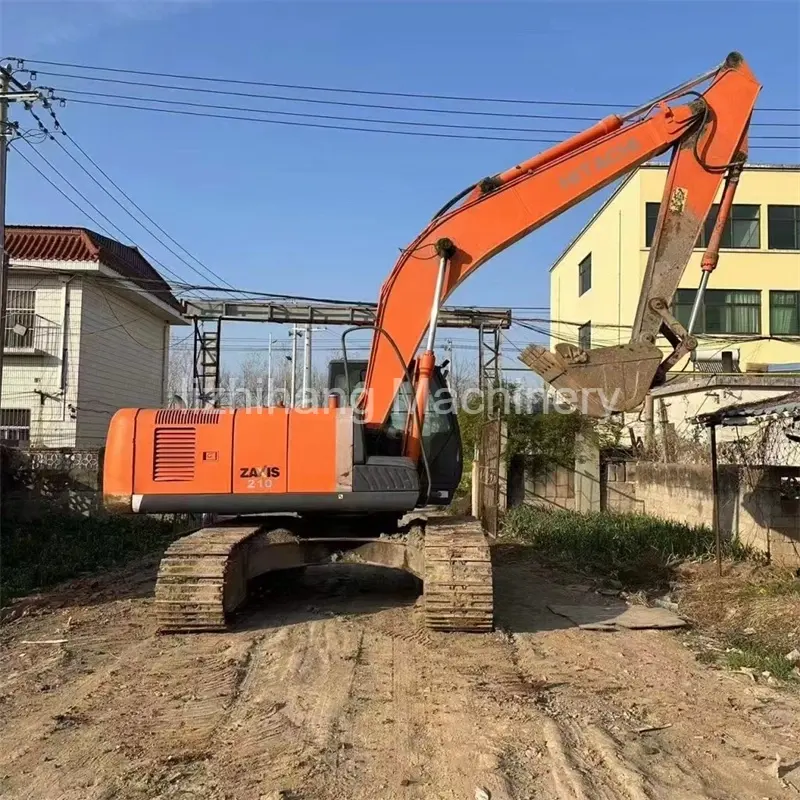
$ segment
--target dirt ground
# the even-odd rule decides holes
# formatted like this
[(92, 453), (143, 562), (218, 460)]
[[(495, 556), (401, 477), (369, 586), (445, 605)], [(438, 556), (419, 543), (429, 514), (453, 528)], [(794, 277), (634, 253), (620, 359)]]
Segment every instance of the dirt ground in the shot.
[(406, 575), (365, 567), (312, 568), (290, 585), (266, 594), (240, 614), (230, 634), (157, 637), (150, 614), (156, 560), (147, 561), (101, 581), (81, 580), (45, 597), (45, 607), (0, 628), (0, 796), (16, 800), (274, 799), (321, 800), (485, 800), (629, 798), (797, 798), (800, 793), (800, 696), (699, 663), (688, 646), (692, 635), (659, 631), (588, 632), (547, 610), (546, 605), (608, 601), (568, 576), (538, 566), (520, 547), (495, 547), (497, 633), (489, 635), (431, 634), (421, 627), (416, 583)]

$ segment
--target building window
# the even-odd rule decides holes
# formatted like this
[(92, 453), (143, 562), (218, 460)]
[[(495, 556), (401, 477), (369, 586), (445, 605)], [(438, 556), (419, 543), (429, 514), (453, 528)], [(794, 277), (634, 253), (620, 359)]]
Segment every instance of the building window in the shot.
[(660, 203), (648, 202), (645, 208), (645, 246), (650, 248), (654, 236), (660, 205)]
[(2, 409), (0, 412), (0, 441), (8, 443), (27, 443), (30, 438), (30, 431), (31, 413), (30, 409)]
[(35, 290), (18, 290), (8, 289), (6, 296), (6, 321), (4, 333), (4, 346), (11, 348), (32, 348), (35, 329)]
[(592, 270), (592, 263), (591, 252), (580, 262), (578, 267), (579, 275), (579, 288), (578, 295), (582, 295), (591, 288)]
[(591, 349), (591, 322), (587, 322), (578, 328), (578, 345), (583, 350), (587, 350)]
[[(705, 294), (693, 333), (724, 334), (760, 334), (760, 290), (707, 290)], [(695, 289), (679, 289), (676, 293), (673, 306), (675, 316), (685, 327), (688, 323), (696, 294)]]
[(769, 205), (768, 210), (768, 249), (800, 250), (800, 206), (784, 205)]
[(800, 335), (800, 291), (770, 291), (770, 335), (790, 335), (795, 336)]
[[(733, 204), (729, 217), (723, 230), (720, 247), (730, 249), (760, 249), (760, 209), (759, 205), (741, 204)], [(707, 246), (716, 221), (719, 209), (719, 204), (713, 204), (695, 245), (695, 249), (703, 249)], [(655, 230), (660, 203), (647, 203), (645, 211), (646, 230), (645, 235), (645, 243), (647, 247), (651, 246)]]

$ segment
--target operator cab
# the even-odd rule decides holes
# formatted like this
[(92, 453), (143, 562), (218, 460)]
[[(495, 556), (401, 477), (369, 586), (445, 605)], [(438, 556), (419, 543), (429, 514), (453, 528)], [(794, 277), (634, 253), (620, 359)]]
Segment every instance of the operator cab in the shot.
[[(455, 404), (449, 390), (442, 367), (437, 364), (431, 377), (429, 397), (422, 432), (422, 446), (429, 465), (431, 480), (429, 503), (433, 505), (449, 505), (461, 480), (463, 465), (461, 440)], [(378, 429), (356, 423), (355, 437), (362, 437), (367, 456), (403, 457), (403, 440), (412, 392), (405, 380), (383, 426)], [(342, 399), (342, 405), (354, 405), (363, 390), (367, 369), (367, 361), (347, 361), (348, 383), (344, 361), (340, 359), (329, 362), (328, 391), (336, 391)], [(424, 466), (420, 463), (420, 478), (424, 482), (426, 475)]]

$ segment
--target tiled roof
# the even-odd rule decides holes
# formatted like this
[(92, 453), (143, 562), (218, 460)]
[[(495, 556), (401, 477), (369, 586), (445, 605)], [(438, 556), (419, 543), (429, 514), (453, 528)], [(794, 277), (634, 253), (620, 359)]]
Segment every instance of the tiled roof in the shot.
[(6, 250), (11, 260), (39, 260), (100, 262), (177, 310), (182, 306), (172, 293), (168, 284), (136, 248), (126, 245), (86, 228), (75, 228), (51, 226), (28, 226), (8, 225), (6, 229)]

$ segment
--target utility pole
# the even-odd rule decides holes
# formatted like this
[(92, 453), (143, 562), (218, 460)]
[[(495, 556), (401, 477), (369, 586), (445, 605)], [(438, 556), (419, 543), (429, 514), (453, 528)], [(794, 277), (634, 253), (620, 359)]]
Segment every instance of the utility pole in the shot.
[(269, 335), (268, 356), (267, 394), (266, 404), (269, 408), (272, 404), (273, 382), (272, 361), (273, 349), (273, 336), (271, 332)]
[(298, 332), (296, 324), (293, 324), (290, 334), (292, 339), (291, 362), (291, 379), (290, 386), (291, 396), (289, 406), (293, 408), (295, 405), (296, 387), (296, 374), (297, 352), (297, 338)]
[(311, 379), (311, 363), (312, 327), (309, 323), (304, 326), (304, 354), (303, 369), (302, 392), (302, 399), (301, 404), (306, 408), (312, 404), (309, 396)]
[[(5, 215), (7, 172), (7, 153), (12, 131), (8, 113), (10, 101), (34, 102), (41, 99), (39, 93), (28, 91), (27, 88), (14, 79), (10, 70), (0, 65), (0, 397), (2, 392), (3, 357), (5, 346), (6, 318), (6, 301), (8, 277), (8, 260), (5, 247)], [(22, 90), (12, 93), (9, 88), (12, 82)]]
[(2, 379), (4, 359), (6, 326), (6, 303), (8, 272), (8, 263), (5, 247), (5, 210), (7, 171), (7, 152), (10, 135), (10, 130), (8, 124), (8, 104), (10, 73), (3, 67), (0, 76), (0, 261), (0, 397), (2, 397)]

